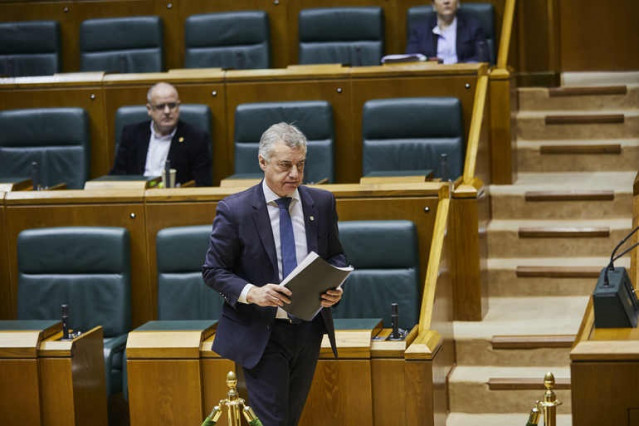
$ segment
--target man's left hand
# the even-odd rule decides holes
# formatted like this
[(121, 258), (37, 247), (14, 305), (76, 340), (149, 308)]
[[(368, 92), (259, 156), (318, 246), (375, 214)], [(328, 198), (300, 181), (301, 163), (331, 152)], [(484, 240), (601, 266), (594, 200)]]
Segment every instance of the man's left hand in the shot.
[(340, 301), (342, 297), (343, 293), (343, 289), (338, 287), (334, 289), (330, 289), (321, 295), (321, 306), (325, 308), (331, 307)]

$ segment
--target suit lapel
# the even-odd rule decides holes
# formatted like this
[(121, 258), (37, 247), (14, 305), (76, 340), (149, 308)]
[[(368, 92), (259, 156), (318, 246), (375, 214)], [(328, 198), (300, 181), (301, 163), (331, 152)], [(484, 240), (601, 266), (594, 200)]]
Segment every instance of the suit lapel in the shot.
[(176, 152), (179, 138), (182, 137), (182, 122), (178, 120), (176, 131), (172, 138), (167, 157), (171, 163), (171, 167), (174, 168), (176, 162), (174, 157)]
[(318, 251), (318, 224), (317, 215), (313, 199), (308, 192), (305, 187), (301, 186), (298, 188), (302, 204), (305, 225), (305, 229), (307, 242), (307, 251), (309, 252), (313, 251), (319, 254)]
[(278, 272), (278, 268), (272, 229), (269, 215), (262, 187), (262, 183), (261, 183), (253, 187), (252, 203), (253, 213), (253, 220), (259, 237), (264, 249), (267, 254), (272, 266), (276, 279)]
[(142, 175), (144, 174), (146, 165), (146, 161), (151, 135), (151, 122), (146, 121), (143, 130), (143, 137), (140, 141), (139, 149), (137, 155), (137, 163), (138, 173), (136, 174)]

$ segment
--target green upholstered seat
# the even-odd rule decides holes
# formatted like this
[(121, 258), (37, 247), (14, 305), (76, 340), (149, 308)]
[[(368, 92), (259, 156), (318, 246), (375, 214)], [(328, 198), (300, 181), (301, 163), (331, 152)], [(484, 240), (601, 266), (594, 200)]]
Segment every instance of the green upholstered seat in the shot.
[(371, 100), (364, 104), (362, 124), (363, 144), (363, 176), (382, 175), (405, 175), (407, 171), (424, 171), (433, 170), (435, 176), (440, 176), (440, 154), (447, 154), (448, 170), (448, 177), (454, 179), (462, 174), (464, 158), (464, 128), (462, 124), (462, 114), (461, 103), (457, 98), (443, 97), (425, 97), (423, 98), (398, 98)]
[(127, 334), (131, 326), (130, 269), (130, 246), (128, 229), (112, 227), (60, 227), (23, 230), (18, 236), (17, 246), (18, 256), (18, 319), (44, 320), (61, 318), (61, 304), (69, 304), (69, 325), (74, 330), (86, 331), (98, 325), (104, 328), (104, 353), (107, 389), (108, 395), (122, 390), (122, 353), (125, 347)]
[(385, 328), (391, 326), (391, 303), (397, 303), (399, 308), (399, 327), (409, 329), (418, 323), (420, 294), (419, 277), (419, 258), (417, 234), (415, 225), (409, 221), (385, 221), (339, 221), (340, 240), (348, 260), (355, 269), (343, 284), (344, 296), (338, 305), (333, 308), (335, 318), (383, 318)]
[(31, 177), (32, 162), (38, 162), (42, 185), (49, 187), (64, 181), (70, 189), (81, 189), (89, 175), (90, 159), (90, 143), (89, 120), (87, 112), (80, 108), (34, 108), (30, 109), (4, 110), (0, 112), (0, 178), (11, 177)]
[(304, 172), (304, 179), (306, 183), (318, 182), (325, 179), (332, 183), (334, 179), (334, 131), (332, 106), (327, 101), (297, 101), (293, 102), (252, 103), (238, 105), (235, 112), (234, 156), (235, 160), (234, 166), (235, 174), (230, 178), (261, 178), (263, 174), (258, 163), (258, 148), (261, 134), (272, 125), (281, 122), (291, 123), (298, 127), (306, 136), (308, 141), (306, 165)]
[(299, 19), (299, 64), (337, 63), (355, 66), (378, 65), (384, 52), (384, 23), (383, 10), (379, 7), (345, 7), (341, 8), (327, 8), (305, 9), (300, 12)]
[(113, 73), (128, 73), (159, 72), (163, 70), (163, 32), (161, 19), (157, 16), (134, 16), (130, 17), (90, 19), (82, 22), (80, 26), (80, 49), (81, 71), (103, 71)]
[(231, 12), (202, 14), (189, 16), (185, 22), (185, 68), (204, 68), (213, 67), (229, 69), (248, 69), (269, 68), (270, 64), (269, 28), (268, 15), (263, 11), (235, 11)]
[[(180, 104), (180, 120), (185, 122), (205, 132), (210, 136), (212, 133), (212, 114), (208, 105), (202, 104)], [(151, 121), (145, 105), (128, 105), (119, 107), (116, 112), (115, 119), (115, 153), (119, 145), (123, 129), (126, 125), (138, 123), (144, 121)]]
[[(495, 65), (497, 52), (496, 45), (497, 36), (496, 38), (494, 19), (494, 6), (490, 3), (477, 3), (463, 2), (458, 10), (457, 14), (466, 14), (471, 16), (478, 20), (485, 35), (488, 49), (488, 55), (491, 64)], [(420, 22), (427, 22), (435, 13), (431, 5), (427, 5), (410, 7), (407, 12), (407, 38), (410, 33), (410, 28), (416, 25)]]
[(61, 59), (60, 26), (58, 21), (42, 20), (40, 21), (6, 22), (0, 23), (0, 76), (26, 76), (49, 75), (59, 72), (61, 68)]
[(198, 320), (217, 319), (221, 313), (224, 298), (203, 283), (201, 272), (211, 233), (211, 225), (176, 227), (163, 229), (158, 232), (156, 241), (158, 278), (158, 320)]

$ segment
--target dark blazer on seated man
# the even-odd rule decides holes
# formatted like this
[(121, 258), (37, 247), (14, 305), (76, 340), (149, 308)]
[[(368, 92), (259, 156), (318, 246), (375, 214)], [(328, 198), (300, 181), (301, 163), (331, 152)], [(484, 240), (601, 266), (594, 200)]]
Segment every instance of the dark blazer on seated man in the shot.
[[(210, 139), (206, 133), (180, 120), (171, 141), (168, 156), (171, 168), (176, 169), (176, 182), (181, 184), (194, 179), (197, 186), (212, 186), (211, 168)], [(144, 175), (148, 149), (151, 136), (151, 121), (124, 126), (111, 175)]]
[[(478, 20), (464, 13), (460, 10), (456, 15), (457, 20), (456, 43), (456, 51), (458, 62), (489, 62), (489, 53), (484, 32)], [(437, 46), (439, 38), (433, 31), (437, 24), (437, 15), (433, 13), (429, 20), (419, 22), (410, 28), (409, 33), (409, 38), (406, 50), (406, 54), (416, 53), (420, 53), (429, 58), (437, 57)]]

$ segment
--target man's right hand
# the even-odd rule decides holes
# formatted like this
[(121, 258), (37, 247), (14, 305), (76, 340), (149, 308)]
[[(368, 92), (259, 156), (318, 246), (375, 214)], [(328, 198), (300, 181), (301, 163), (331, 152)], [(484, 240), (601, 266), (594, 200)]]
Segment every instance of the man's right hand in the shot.
[(253, 286), (248, 292), (246, 298), (247, 302), (250, 303), (265, 307), (281, 307), (290, 303), (290, 296), (292, 295), (291, 291), (287, 288), (277, 284), (267, 284), (261, 287)]

